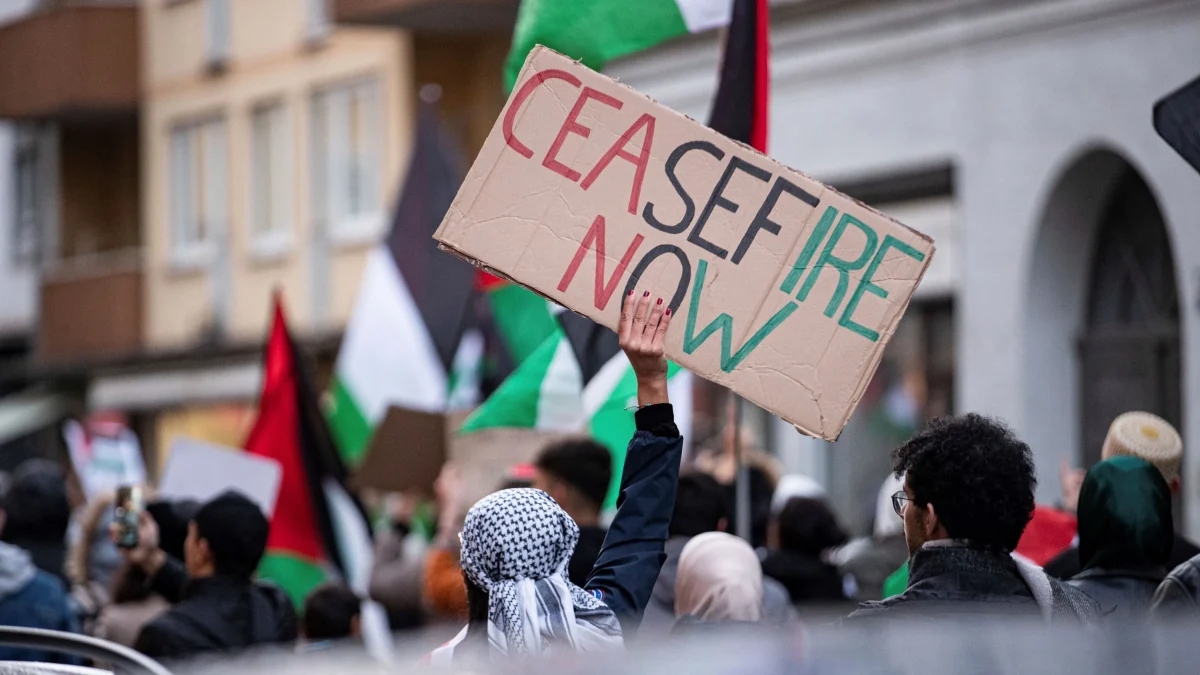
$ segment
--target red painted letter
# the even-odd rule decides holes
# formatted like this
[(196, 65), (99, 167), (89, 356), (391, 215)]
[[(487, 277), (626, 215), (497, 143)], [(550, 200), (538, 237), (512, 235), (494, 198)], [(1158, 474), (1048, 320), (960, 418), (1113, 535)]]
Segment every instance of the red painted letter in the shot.
[(581, 174), (556, 160), (556, 156), (569, 133), (575, 133), (585, 138), (590, 136), (591, 129), (579, 123), (578, 118), (584, 106), (589, 99), (594, 99), (619, 110), (624, 105), (620, 100), (589, 87), (585, 87), (568, 115), (542, 163), (546, 167), (562, 175), (572, 181), (578, 181)]
[(521, 106), (537, 87), (546, 80), (557, 79), (563, 80), (575, 87), (579, 87), (581, 83), (577, 77), (565, 71), (554, 69), (542, 71), (529, 78), (521, 87), (513, 97), (504, 118), (502, 131), (508, 145), (526, 158), (532, 158), (533, 151), (515, 137), (513, 128), (516, 118)]
[(643, 235), (637, 234), (625, 252), (612, 276), (605, 280), (605, 218), (601, 215), (597, 215), (557, 287), (560, 292), (564, 292), (569, 286), (588, 251), (594, 241), (596, 256), (594, 291), (594, 306), (602, 311), (606, 306), (635, 253), (644, 239)]
[[(640, 196), (640, 191), (650, 156), (655, 126), (655, 118), (648, 113), (642, 115), (614, 144), (602, 157), (581, 183), (581, 187), (586, 191), (616, 156), (635, 164), (635, 171), (628, 208), (628, 213), (636, 215)], [(640, 154), (636, 156), (624, 149), (634, 134), (644, 126), (646, 130)]]

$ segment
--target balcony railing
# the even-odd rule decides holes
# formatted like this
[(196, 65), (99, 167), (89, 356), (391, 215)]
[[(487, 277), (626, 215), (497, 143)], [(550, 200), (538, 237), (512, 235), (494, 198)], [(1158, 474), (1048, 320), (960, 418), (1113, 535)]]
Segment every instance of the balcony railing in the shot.
[(126, 355), (137, 352), (142, 347), (143, 275), (140, 250), (133, 249), (80, 257), (56, 262), (47, 266), (42, 272), (40, 316), (36, 352), (41, 361), (79, 361)]
[(0, 118), (59, 118), (78, 114), (132, 113), (137, 110), (140, 86), (138, 10), (136, 4), (93, 4), (61, 2), (53, 4), (0, 27)]
[(514, 24), (519, 0), (332, 0), (336, 19), (338, 23), (389, 25), (418, 31), (462, 33), (510, 30)]

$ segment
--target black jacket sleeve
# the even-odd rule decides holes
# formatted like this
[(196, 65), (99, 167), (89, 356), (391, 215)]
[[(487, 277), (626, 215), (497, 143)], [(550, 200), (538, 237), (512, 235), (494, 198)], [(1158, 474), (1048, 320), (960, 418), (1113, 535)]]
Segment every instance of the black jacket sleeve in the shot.
[(170, 603), (174, 604), (181, 602), (183, 590), (188, 578), (187, 573), (183, 563), (167, 555), (161, 568), (149, 581), (150, 590), (160, 595)]
[(639, 409), (635, 415), (637, 430), (627, 449), (616, 513), (585, 589), (599, 597), (613, 610), (627, 630), (634, 628), (640, 621), (666, 557), (664, 546), (673, 512), (682, 451), (682, 439), (673, 421), (673, 411), (670, 404), (658, 404)]

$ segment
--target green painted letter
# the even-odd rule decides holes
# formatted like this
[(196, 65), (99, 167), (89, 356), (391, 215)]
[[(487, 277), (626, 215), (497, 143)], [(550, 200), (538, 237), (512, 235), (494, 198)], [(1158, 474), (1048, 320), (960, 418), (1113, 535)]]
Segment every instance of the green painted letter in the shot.
[(726, 313), (721, 313), (697, 335), (695, 333), (696, 319), (700, 306), (700, 299), (706, 274), (707, 264), (706, 260), (699, 260), (688, 315), (685, 325), (683, 347), (685, 354), (691, 354), (698, 348), (715, 332), (721, 331), (721, 369), (726, 372), (730, 372), (735, 368), (772, 332), (798, 308), (797, 302), (790, 302), (779, 310), (735, 352), (731, 356), (733, 327), (733, 318)]
[(807, 241), (804, 247), (794, 263), (790, 272), (781, 285), (780, 290), (790, 295), (803, 275), (817, 248), (825, 236), (837, 215), (838, 211), (832, 206), (828, 206)]
[[(811, 272), (803, 284), (797, 297), (800, 302), (805, 302), (822, 269), (826, 264), (837, 271), (839, 276), (837, 287), (824, 312), (825, 316), (832, 318), (840, 305), (849, 285), (849, 272), (860, 269), (866, 265), (875, 251), (878, 241), (878, 236), (873, 229), (850, 214), (843, 214)], [(866, 244), (858, 258), (848, 261), (835, 257), (833, 253), (848, 224), (854, 224), (866, 237)]]
[(853, 314), (864, 292), (869, 292), (881, 298), (887, 299), (888, 292), (872, 282), (873, 276), (882, 262), (889, 248), (894, 248), (902, 253), (919, 261), (925, 260), (925, 254), (915, 249), (890, 235), (886, 235), (877, 252), (858, 284), (838, 322), (840, 326), (844, 327), (874, 342), (878, 340), (879, 333), (852, 321)]

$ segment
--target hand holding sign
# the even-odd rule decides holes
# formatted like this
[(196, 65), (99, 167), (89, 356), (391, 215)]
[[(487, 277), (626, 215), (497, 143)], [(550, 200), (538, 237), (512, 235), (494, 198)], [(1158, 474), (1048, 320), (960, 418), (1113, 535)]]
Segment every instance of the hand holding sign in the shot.
[(671, 319), (671, 310), (664, 305), (662, 297), (651, 307), (649, 291), (645, 291), (640, 297), (635, 297), (635, 291), (631, 290), (626, 296), (623, 302), (618, 334), (621, 347), (629, 359), (638, 382), (638, 406), (668, 402), (667, 385), (668, 368), (664, 346), (664, 338)]

